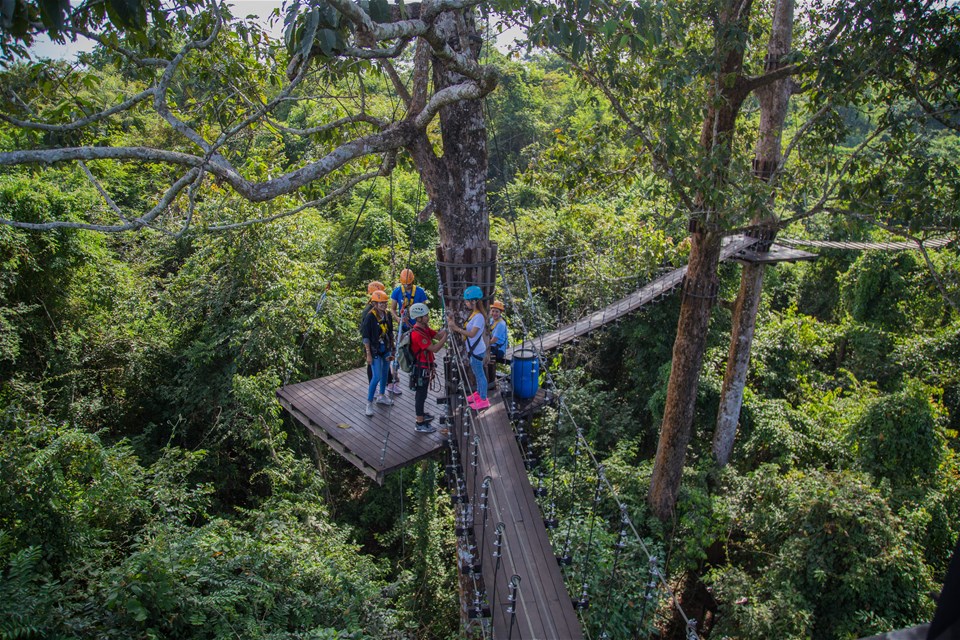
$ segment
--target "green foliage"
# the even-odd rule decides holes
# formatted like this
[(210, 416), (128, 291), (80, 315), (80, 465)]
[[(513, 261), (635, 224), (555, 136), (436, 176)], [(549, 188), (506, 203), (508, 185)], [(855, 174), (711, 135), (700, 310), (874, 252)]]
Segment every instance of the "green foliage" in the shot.
[(834, 328), (801, 313), (795, 308), (789, 308), (782, 312), (771, 312), (758, 327), (753, 349), (755, 388), (765, 395), (776, 397), (781, 396), (796, 397), (805, 382), (816, 384), (823, 383), (823, 368), (829, 370), (830, 358), (833, 354)]
[(149, 503), (139, 496), (144, 486), (144, 474), (128, 444), (105, 447), (98, 436), (51, 423), (11, 407), (3, 415), (0, 449), (0, 474), (4, 478), (0, 495), (0, 529), (9, 535), (17, 549), (30, 548), (42, 549), (44, 562), (56, 573), (66, 570), (67, 566), (81, 551), (110, 541), (111, 536), (124, 536), (123, 531), (142, 521), (149, 509)]
[(902, 391), (879, 398), (873, 402), (849, 433), (856, 449), (858, 461), (863, 470), (877, 477), (889, 480), (897, 490), (908, 490), (928, 484), (935, 476), (944, 455), (944, 439), (938, 423), (936, 410), (930, 401), (931, 390), (916, 381), (909, 381)]
[(195, 530), (165, 525), (152, 530), (149, 539), (110, 573), (102, 597), (107, 609), (113, 614), (118, 632), (158, 637), (217, 636), (232, 632), (248, 637), (263, 637), (287, 630), (307, 632), (337, 629), (367, 637), (383, 637), (392, 621), (383, 608), (377, 581), (378, 571), (371, 563), (363, 561), (345, 541), (343, 533), (315, 519), (303, 521), (293, 512), (277, 511), (269, 515), (255, 512), (246, 527), (219, 518)]
[(843, 332), (837, 342), (837, 359), (851, 374), (860, 379), (869, 379), (875, 381), (882, 389), (895, 389), (900, 383), (901, 370), (895, 361), (896, 352), (895, 334), (885, 331), (874, 324), (862, 324), (855, 322), (844, 322), (838, 328)]
[(44, 579), (41, 567), (42, 553), (40, 547), (31, 547), (16, 549), (16, 545), (6, 531), (0, 530), (0, 595), (0, 638), (6, 639), (43, 637), (42, 621), (50, 617), (50, 611), (56, 604), (58, 596), (58, 585)]
[(915, 288), (906, 286), (917, 266), (912, 252), (900, 252), (893, 254), (877, 252), (865, 252), (841, 278), (841, 293), (845, 308), (856, 321), (886, 328), (904, 328), (910, 310), (908, 294)]
[(189, 482), (206, 455), (169, 449), (149, 468), (142, 467), (126, 444), (104, 446), (98, 437), (8, 411), (0, 444), (0, 514), (0, 555), (4, 562), (4, 624), (15, 633), (33, 628), (41, 635), (95, 634), (99, 637), (218, 637), (227, 632), (258, 638), (289, 631), (309, 633), (336, 629), (362, 637), (385, 637), (394, 626), (392, 609), (382, 596), (381, 569), (348, 541), (350, 530), (331, 524), (320, 502), (322, 486), (314, 468), (269, 439), (275, 463), (262, 471), (270, 492), (258, 507), (241, 511), (238, 518), (208, 516), (208, 488)]
[(121, 0), (112, 0), (92, 6), (81, 3), (74, 7), (69, 0), (56, 0), (49, 2), (25, 0), (4, 3), (1, 15), (4, 27), (0, 32), (0, 50), (6, 56), (12, 54), (24, 56), (27, 49), (42, 32), (55, 41), (62, 42), (74, 29), (93, 32), (103, 28), (115, 40), (119, 32), (128, 31), (132, 38), (144, 43), (148, 42), (147, 31), (155, 37), (159, 33), (169, 34), (185, 27), (190, 22), (191, 8), (198, 6), (199, 2), (188, 2), (181, 5), (177, 11), (171, 12), (167, 6), (154, 0), (140, 3)]
[(402, 559), (409, 565), (400, 573), (397, 599), (405, 605), (401, 626), (415, 633), (417, 638), (454, 638), (458, 632), (456, 621), (459, 609), (456, 565), (451, 561), (456, 555), (453, 513), (447, 501), (440, 498), (446, 494), (437, 488), (437, 464), (428, 461), (421, 463), (416, 481), (407, 496), (414, 507), (407, 521), (398, 523), (400, 532), (408, 541), (408, 557)]
[(709, 576), (723, 605), (716, 632), (736, 637), (825, 638), (856, 637), (911, 625), (928, 618), (933, 608), (928, 593), (932, 585), (930, 573), (915, 542), (906, 537), (902, 521), (891, 511), (882, 494), (864, 476), (850, 472), (790, 471), (782, 475), (774, 466), (764, 466), (745, 476), (728, 475), (730, 492), (725, 504), (733, 527), (727, 546), (729, 563), (715, 568)]
[(751, 393), (745, 395), (738, 436), (736, 453), (738, 468), (752, 471), (763, 464), (773, 463), (784, 470), (811, 463), (810, 449), (825, 441), (811, 436), (815, 433), (814, 424), (803, 411), (795, 409), (787, 402), (781, 399), (762, 399)]
[(960, 430), (960, 361), (954, 355), (960, 351), (960, 320), (954, 319), (952, 323), (933, 331), (907, 336), (898, 350), (898, 360), (909, 374), (944, 390), (943, 403), (948, 412), (948, 427), (955, 431)]
[[(789, 271), (796, 274), (798, 285), (795, 298), (797, 307), (804, 310), (804, 312), (822, 322), (834, 322), (841, 313), (839, 304), (840, 296), (840, 286), (837, 274), (847, 269), (856, 255), (848, 252), (836, 252), (822, 251), (817, 261), (786, 266), (777, 271)], [(835, 236), (828, 228), (825, 233)]]

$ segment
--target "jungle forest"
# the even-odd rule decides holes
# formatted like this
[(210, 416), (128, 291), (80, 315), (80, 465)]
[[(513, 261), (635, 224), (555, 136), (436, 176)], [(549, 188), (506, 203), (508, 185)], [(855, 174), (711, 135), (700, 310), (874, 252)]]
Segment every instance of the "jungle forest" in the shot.
[[(526, 515), (550, 538), (543, 573), (557, 576), (573, 627), (548, 637), (603, 639), (855, 639), (911, 628), (934, 640), (955, 637), (934, 616), (959, 605), (946, 591), (960, 527), (960, 4), (947, 0), (288, 0), (266, 21), (222, 0), (1, 0), (0, 25), (0, 638), (237, 638), (370, 639), (537, 638), (528, 625), (536, 581), (511, 575), (516, 546), (486, 502), (498, 489), (478, 444), (502, 421), (537, 513)], [(371, 280), (393, 291), (405, 269), (428, 298), (427, 322), (436, 330), (474, 309), (466, 285), (480, 285), (486, 307), (500, 300), (511, 343), (535, 350), (539, 409), (515, 421), (508, 388), (514, 365), (491, 365), (491, 408), (431, 389), (426, 406), (446, 426), (473, 430), (461, 450), (438, 434), (416, 434), (404, 372), (396, 405), (363, 416), (367, 379), (318, 404), (321, 412), (351, 405), (358, 418), (332, 427), (345, 433), (392, 417), (393, 434), (437, 439), (437, 450), (375, 480), (279, 402), (283, 388), (360, 371), (365, 364), (360, 324)], [(647, 300), (553, 349), (542, 339), (675, 274)], [(41, 38), (87, 46), (72, 58), (46, 59), (33, 51)], [(438, 361), (466, 351), (457, 335)]]

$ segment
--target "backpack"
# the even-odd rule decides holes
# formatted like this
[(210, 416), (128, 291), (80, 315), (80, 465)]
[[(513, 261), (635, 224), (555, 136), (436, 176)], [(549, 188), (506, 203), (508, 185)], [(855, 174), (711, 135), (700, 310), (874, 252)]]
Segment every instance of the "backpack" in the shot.
[(396, 359), (399, 369), (406, 373), (410, 373), (414, 369), (415, 359), (410, 342), (412, 330), (403, 333), (399, 340), (396, 355)]

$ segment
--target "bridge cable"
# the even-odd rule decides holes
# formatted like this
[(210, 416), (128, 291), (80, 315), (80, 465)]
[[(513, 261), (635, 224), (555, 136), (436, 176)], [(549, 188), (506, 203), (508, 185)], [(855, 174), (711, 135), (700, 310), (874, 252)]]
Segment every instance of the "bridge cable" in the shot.
[(626, 537), (628, 532), (627, 523), (629, 518), (625, 506), (620, 509), (620, 526), (614, 548), (614, 558), (610, 576), (608, 583), (608, 587), (604, 601), (604, 608), (601, 614), (602, 625), (598, 637), (601, 640), (605, 640), (609, 637), (606, 631), (606, 628), (609, 621), (609, 612), (610, 604), (613, 598), (613, 590), (616, 584), (616, 579), (622, 552), (626, 547)]
[(597, 468), (597, 480), (594, 493), (588, 538), (581, 563), (581, 590), (580, 599), (574, 603), (579, 612), (585, 610), (589, 607), (590, 600), (588, 590), (588, 571), (590, 567), (590, 563), (593, 553), (593, 540), (596, 522), (598, 518), (598, 510), (601, 499), (601, 495), (602, 483), (605, 477), (602, 465)]
[[(574, 481), (571, 485), (571, 498), (578, 473), (580, 453), (585, 452), (595, 467), (599, 468), (601, 464), (584, 436), (562, 394), (558, 398), (558, 404), (561, 410), (573, 426), (576, 436), (574, 451), (575, 456), (574, 465)], [(686, 615), (674, 591), (667, 582), (663, 572), (657, 568), (652, 573), (653, 579), (669, 597), (673, 608), (675, 608), (688, 628), (688, 639), (698, 639), (695, 629), (696, 621)], [(627, 515), (625, 523), (636, 539), (652, 567), (658, 563), (657, 557), (651, 553), (632, 520)], [(628, 513), (627, 508), (608, 479), (604, 476), (601, 481), (623, 513)], [(566, 557), (569, 552), (569, 539), (571, 535), (568, 525), (568, 533), (562, 558)], [(544, 374), (547, 382), (552, 382), (552, 373), (546, 368)], [(505, 284), (504, 289), (506, 294), (513, 301), (509, 287)], [(516, 318), (521, 327), (525, 330), (522, 315)], [(543, 362), (542, 353), (538, 355)]]

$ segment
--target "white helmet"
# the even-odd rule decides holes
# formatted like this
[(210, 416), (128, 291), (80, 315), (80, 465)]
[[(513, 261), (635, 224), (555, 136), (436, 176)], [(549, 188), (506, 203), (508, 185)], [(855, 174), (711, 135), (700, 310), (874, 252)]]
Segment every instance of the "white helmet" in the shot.
[(409, 313), (409, 317), (412, 319), (416, 319), (420, 317), (426, 316), (429, 314), (429, 310), (426, 304), (422, 303), (416, 303), (410, 306)]

